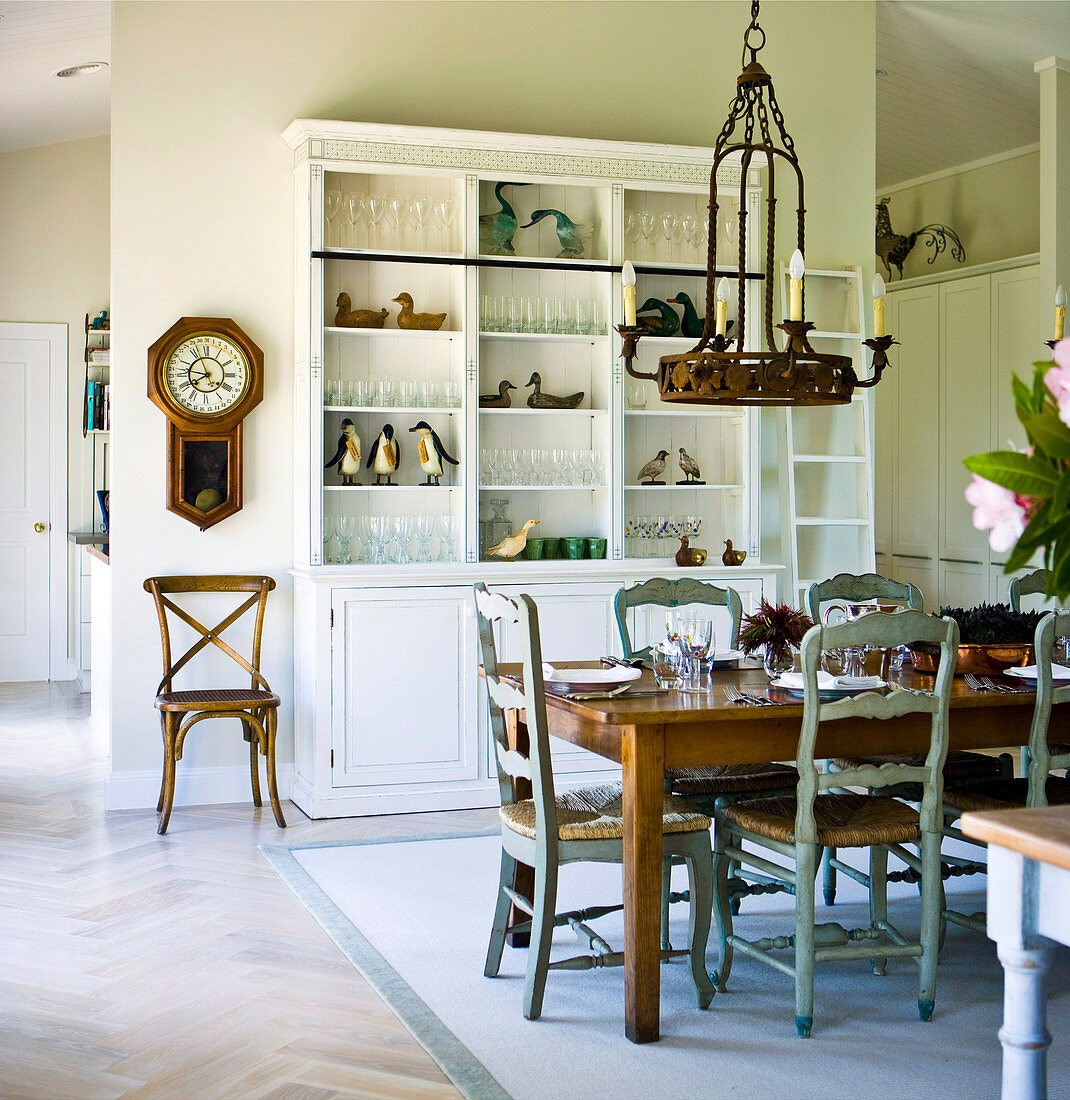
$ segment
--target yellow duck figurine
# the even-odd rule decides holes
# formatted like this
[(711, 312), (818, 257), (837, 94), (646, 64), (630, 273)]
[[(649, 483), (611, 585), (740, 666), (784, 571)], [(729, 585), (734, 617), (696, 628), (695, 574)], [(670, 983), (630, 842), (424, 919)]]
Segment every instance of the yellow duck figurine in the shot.
[(416, 313), (412, 296), (406, 292), (402, 292), (391, 301), (400, 304), (401, 308), (398, 318), (398, 327), (402, 329), (433, 330), (440, 329), (447, 315), (446, 313)]
[(528, 531), (541, 521), (534, 519), (529, 519), (523, 526), (521, 530), (515, 534), (507, 537), (497, 544), (486, 551), (487, 556), (498, 556), (504, 559), (512, 559), (522, 553), (525, 547)]
[(378, 311), (367, 309), (352, 310), (352, 304), (350, 296), (343, 292), (338, 295), (336, 302), (337, 310), (335, 317), (335, 327), (383, 328), (389, 311), (385, 307)]

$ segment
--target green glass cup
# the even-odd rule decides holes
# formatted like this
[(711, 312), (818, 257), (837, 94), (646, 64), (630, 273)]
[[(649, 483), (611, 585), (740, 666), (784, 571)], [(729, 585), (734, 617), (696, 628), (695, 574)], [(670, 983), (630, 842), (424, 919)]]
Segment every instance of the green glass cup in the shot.
[(581, 537), (573, 537), (569, 538), (564, 538), (560, 540), (562, 548), (564, 552), (563, 556), (570, 560), (578, 560), (584, 557), (586, 546), (586, 539)]
[(549, 540), (528, 537), (526, 541), (523, 553), (526, 559), (531, 560), (538, 560), (543, 557), (544, 545)]
[(607, 541), (605, 538), (588, 538), (585, 540), (586, 546), (586, 556), (590, 559), (604, 559), (606, 555)]

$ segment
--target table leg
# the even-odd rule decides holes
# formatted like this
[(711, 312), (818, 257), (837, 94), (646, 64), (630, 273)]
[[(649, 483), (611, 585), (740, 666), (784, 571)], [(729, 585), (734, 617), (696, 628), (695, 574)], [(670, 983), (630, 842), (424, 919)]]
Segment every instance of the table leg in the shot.
[(1047, 1096), (1046, 1077), (1046, 1052), (1052, 1040), (1046, 1026), (1046, 976), (1050, 963), (1050, 951), (1044, 946), (1025, 948), (999, 943), (998, 955), (1004, 970), (1004, 1021), (998, 1035), (1003, 1048), (1002, 1091), (1003, 1100), (1041, 1100)]
[[(520, 713), (514, 710), (507, 713), (507, 739), (509, 748), (519, 751), (526, 756), (529, 751), (529, 736), (526, 724), (520, 717)], [(518, 862), (514, 889), (531, 900), (534, 896), (534, 885), (535, 877), (534, 868)], [(514, 796), (518, 799), (527, 799), (532, 797), (531, 782), (525, 778), (513, 779)], [(513, 948), (528, 948), (530, 941), (530, 932), (516, 932), (507, 935), (507, 941)], [(529, 919), (527, 915), (514, 906), (510, 909), (509, 924)]]
[(655, 1042), (660, 1038), (660, 943), (663, 780), (664, 766), (664, 731), (662, 727), (625, 727), (622, 731), (623, 810), (624, 823), (623, 852), (626, 1036), (635, 1043)]

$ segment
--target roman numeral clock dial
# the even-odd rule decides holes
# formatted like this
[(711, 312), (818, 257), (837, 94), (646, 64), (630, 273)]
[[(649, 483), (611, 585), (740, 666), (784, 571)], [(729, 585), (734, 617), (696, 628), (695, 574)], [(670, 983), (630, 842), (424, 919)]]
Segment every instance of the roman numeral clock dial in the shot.
[(148, 396), (167, 417), (167, 508), (204, 530), (242, 508), (242, 421), (263, 398), (263, 353), (232, 320), (224, 318), (183, 318), (150, 347), (148, 355)]

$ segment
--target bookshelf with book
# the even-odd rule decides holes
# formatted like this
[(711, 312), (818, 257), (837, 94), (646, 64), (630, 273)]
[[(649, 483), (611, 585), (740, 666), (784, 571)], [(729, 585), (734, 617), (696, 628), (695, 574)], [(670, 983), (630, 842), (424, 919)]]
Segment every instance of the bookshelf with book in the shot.
[(85, 315), (85, 382), (83, 408), (83, 436), (87, 436), (92, 431), (110, 431), (110, 319), (107, 310), (102, 310), (95, 316)]

